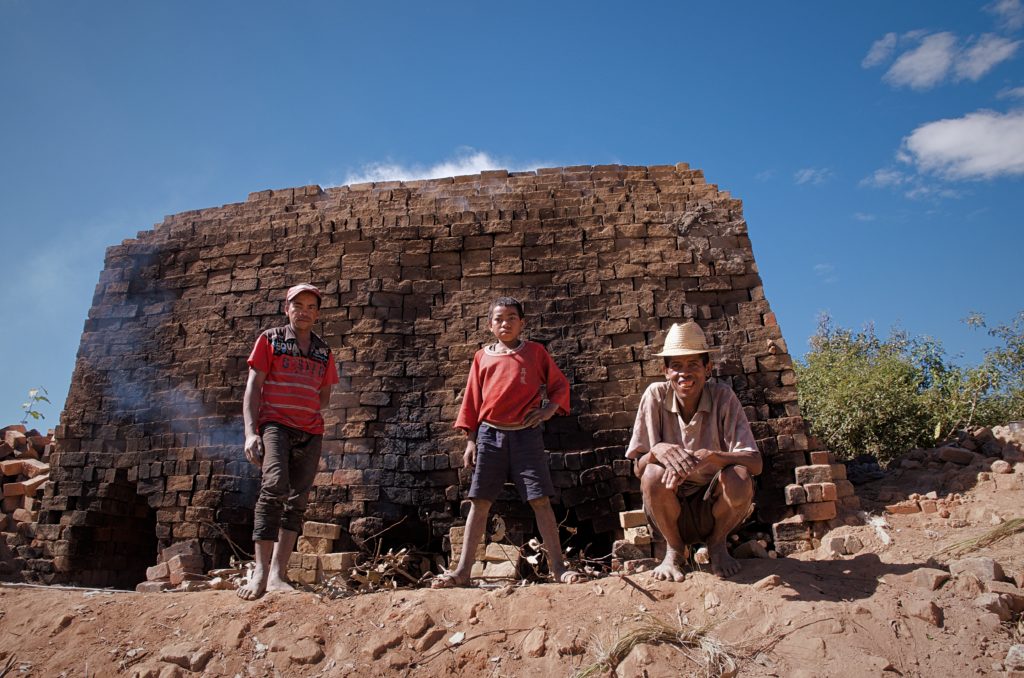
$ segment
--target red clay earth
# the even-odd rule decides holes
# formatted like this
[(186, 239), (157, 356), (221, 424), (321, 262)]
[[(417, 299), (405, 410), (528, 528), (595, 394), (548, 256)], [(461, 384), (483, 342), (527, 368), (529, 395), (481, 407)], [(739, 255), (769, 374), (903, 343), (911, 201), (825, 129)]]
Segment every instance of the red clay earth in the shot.
[[(884, 515), (888, 527), (845, 526), (828, 536), (857, 538), (863, 547), (853, 555), (828, 557), (826, 547), (784, 559), (744, 560), (742, 573), (726, 581), (698, 571), (679, 584), (654, 581), (649, 573), (601, 578), (574, 585), (552, 584), (447, 590), (405, 589), (328, 600), (311, 593), (271, 594), (255, 602), (240, 601), (233, 591), (147, 594), (2, 585), (0, 589), (0, 675), (53, 676), (360, 676), (525, 675), (570, 676), (599, 660), (618, 639), (655, 617), (669, 624), (714, 625), (707, 633), (730, 646), (741, 676), (875, 676), (956, 675), (1024, 675), (1003, 665), (1010, 647), (1024, 642), (1021, 616), (1024, 533), (963, 556), (994, 558), (1009, 581), (989, 582), (970, 572), (954, 575), (932, 591), (953, 557), (936, 555), (944, 546), (984, 534), (1000, 521), (1021, 517), (1024, 499), (1024, 464), (1016, 465), (1016, 486), (996, 490), (994, 481), (982, 481), (945, 505), (949, 512)], [(681, 651), (670, 645), (638, 645), (617, 668), (618, 676), (692, 676), (699, 667)], [(859, 489), (870, 512), (878, 516), (887, 500), (873, 504), (872, 497), (927, 491), (929, 475), (902, 471)]]

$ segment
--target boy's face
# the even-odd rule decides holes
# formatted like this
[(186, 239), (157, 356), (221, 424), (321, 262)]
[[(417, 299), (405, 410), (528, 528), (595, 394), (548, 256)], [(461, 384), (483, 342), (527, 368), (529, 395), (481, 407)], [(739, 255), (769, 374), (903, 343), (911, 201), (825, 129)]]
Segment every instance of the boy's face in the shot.
[(705, 365), (701, 354), (684, 356), (674, 356), (670, 358), (665, 369), (666, 378), (681, 401), (690, 402), (695, 398), (699, 397), (711, 371), (710, 361)]
[(497, 339), (506, 344), (515, 343), (518, 339), (522, 331), (525, 324), (514, 307), (498, 306), (492, 310), (489, 322), (489, 328), (492, 333)]
[(312, 292), (301, 292), (292, 299), (286, 306), (286, 314), (293, 328), (300, 331), (307, 331), (312, 329), (319, 316), (319, 300)]

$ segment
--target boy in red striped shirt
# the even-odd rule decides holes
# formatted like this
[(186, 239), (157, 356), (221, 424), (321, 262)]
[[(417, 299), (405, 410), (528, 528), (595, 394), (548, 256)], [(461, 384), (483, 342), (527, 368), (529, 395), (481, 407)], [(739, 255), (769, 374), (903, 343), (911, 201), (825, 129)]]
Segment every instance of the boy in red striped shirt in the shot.
[(267, 591), (288, 591), (294, 589), (287, 581), (287, 566), (299, 533), (307, 504), (307, 496), (319, 464), (324, 423), (321, 411), (328, 404), (331, 387), (339, 381), (336, 366), (329, 347), (312, 329), (319, 316), (321, 293), (315, 286), (305, 283), (288, 288), (284, 308), (290, 324), (262, 332), (248, 359), (250, 369), (243, 404), (246, 458), (262, 470), (261, 490), (254, 511), (255, 570), (246, 585), (238, 590), (239, 597), (252, 601)]
[[(566, 569), (550, 497), (554, 492), (540, 424), (556, 414), (568, 414), (570, 407), (570, 384), (542, 345), (519, 338), (525, 325), (522, 304), (511, 297), (501, 297), (490, 304), (487, 325), (497, 341), (481, 349), (475, 354), (459, 414), (454, 426), (464, 431), (468, 438), (464, 459), (465, 465), (474, 469), (469, 495), (471, 502), (460, 559), (456, 568), (435, 578), (432, 588), (446, 588), (469, 585), (473, 557), (482, 538), (490, 508), (506, 481), (514, 482), (522, 499), (531, 505), (548, 555), (549, 568), (556, 582), (572, 583), (580, 579), (579, 573)], [(541, 408), (541, 386), (546, 388), (548, 403)]]

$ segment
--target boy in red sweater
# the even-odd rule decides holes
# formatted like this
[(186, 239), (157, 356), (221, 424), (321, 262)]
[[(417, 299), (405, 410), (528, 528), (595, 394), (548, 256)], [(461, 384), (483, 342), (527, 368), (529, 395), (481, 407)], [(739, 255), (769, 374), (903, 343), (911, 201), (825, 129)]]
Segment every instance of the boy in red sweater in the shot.
[[(566, 569), (550, 497), (554, 492), (540, 424), (556, 414), (569, 414), (570, 388), (567, 380), (542, 345), (519, 339), (525, 325), (522, 304), (512, 297), (500, 297), (489, 306), (488, 327), (498, 341), (476, 351), (459, 414), (454, 426), (466, 432), (468, 439), (464, 455), (464, 464), (474, 470), (469, 494), (471, 505), (459, 562), (456, 568), (437, 577), (432, 585), (435, 589), (469, 585), (473, 556), (483, 536), (490, 507), (506, 482), (514, 482), (522, 499), (531, 505), (547, 552), (550, 570), (556, 582), (573, 583), (581, 578), (578, 573)], [(541, 386), (546, 387), (548, 403), (541, 407)]]

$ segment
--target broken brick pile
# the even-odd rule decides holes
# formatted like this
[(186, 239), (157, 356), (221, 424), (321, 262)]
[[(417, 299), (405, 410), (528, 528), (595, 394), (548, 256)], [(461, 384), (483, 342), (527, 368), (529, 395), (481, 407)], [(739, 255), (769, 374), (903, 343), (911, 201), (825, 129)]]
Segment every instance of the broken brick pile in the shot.
[[(619, 512), (640, 507), (639, 485), (622, 456), (639, 400), (646, 385), (664, 376), (656, 351), (671, 323), (694, 318), (719, 350), (715, 376), (737, 391), (766, 462), (757, 500), (760, 520), (770, 523), (786, 516), (784, 488), (816, 448), (799, 413), (792, 360), (762, 287), (740, 201), (706, 182), (701, 171), (679, 166), (579, 166), (523, 172), (490, 171), (465, 177), (323, 188), (311, 186), (253, 193), (246, 202), (178, 214), (108, 251), (82, 339), (39, 517), (41, 556), (28, 562), (28, 576), (39, 581), (111, 585), (151, 565), (162, 547), (196, 538), (207, 567), (227, 563), (230, 543), (247, 544), (259, 477), (241, 455), (241, 410), (250, 346), (261, 330), (283, 322), (281, 299), (288, 285), (311, 281), (324, 291), (319, 331), (339, 362), (341, 380), (330, 400), (321, 467), (312, 489), (307, 519), (342, 527), (341, 551), (393, 522), (438, 544), (457, 523), (468, 483), (461, 435), (451, 429), (473, 354), (489, 337), (483, 317), (493, 296), (509, 294), (524, 301), (529, 338), (543, 343), (572, 383), (572, 413), (546, 423), (545, 443), (551, 455), (559, 517), (591, 534), (614, 534)], [(508, 540), (522, 544), (534, 530), (529, 515), (509, 520)]]
[(38, 515), (38, 496), (44, 483), (49, 479), (49, 464), (44, 460), (48, 458), (51, 444), (51, 435), (41, 435), (37, 430), (27, 430), (25, 426), (18, 424), (0, 429), (0, 483), (2, 487), (2, 505), (0, 509), (0, 578), (19, 579), (28, 560), (39, 556), (39, 549), (33, 542), (35, 535), (35, 525)]

